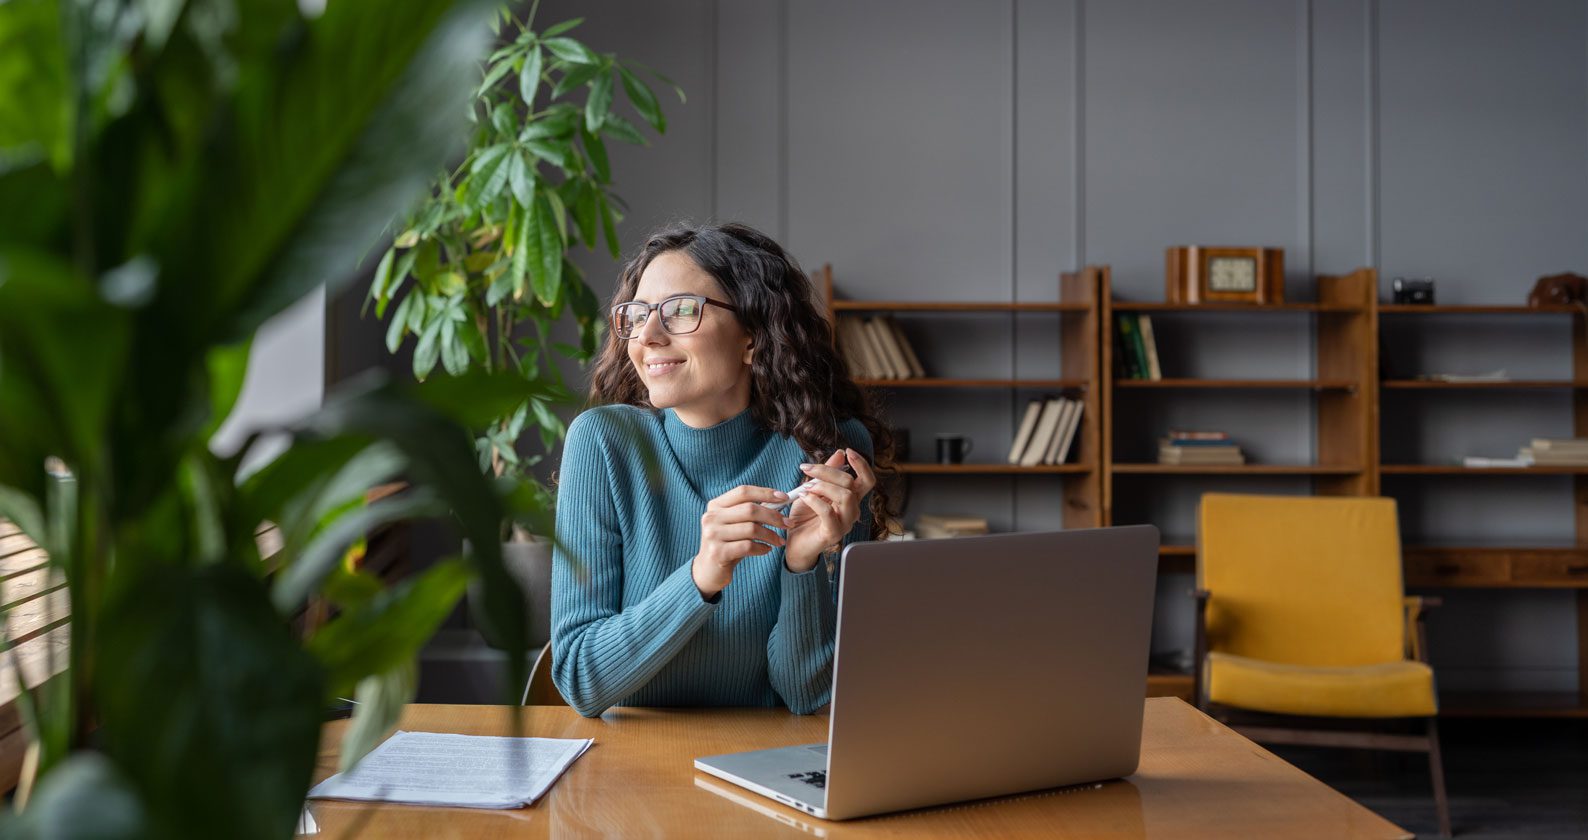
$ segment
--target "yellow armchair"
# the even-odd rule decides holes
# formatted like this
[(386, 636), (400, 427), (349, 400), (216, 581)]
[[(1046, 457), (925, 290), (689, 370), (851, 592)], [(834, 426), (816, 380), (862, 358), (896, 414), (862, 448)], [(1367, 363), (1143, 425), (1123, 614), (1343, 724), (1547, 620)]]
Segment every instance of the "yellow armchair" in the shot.
[[(1255, 740), (1283, 743), (1428, 751), (1442, 833), (1450, 834), (1436, 729), (1437, 693), (1419, 617), (1434, 600), (1404, 596), (1395, 501), (1387, 498), (1274, 496), (1209, 494), (1202, 496), (1199, 514), (1197, 569), (1198, 615), (1195, 659), (1197, 700), (1207, 710), (1228, 718), (1233, 710), (1312, 719), (1323, 731), (1272, 724), (1235, 727)], [(1383, 719), (1425, 718), (1427, 734), (1416, 736), (1341, 731), (1333, 719)]]

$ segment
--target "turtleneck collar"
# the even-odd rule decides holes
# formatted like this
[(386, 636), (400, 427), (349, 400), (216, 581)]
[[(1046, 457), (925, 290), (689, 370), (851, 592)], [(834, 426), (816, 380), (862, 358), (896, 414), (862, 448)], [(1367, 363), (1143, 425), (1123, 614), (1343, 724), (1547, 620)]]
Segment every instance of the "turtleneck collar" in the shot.
[(698, 489), (736, 478), (758, 454), (771, 433), (755, 424), (751, 409), (747, 408), (735, 416), (707, 428), (694, 428), (684, 423), (670, 407), (661, 411), (663, 430), (667, 440), (688, 475), (692, 477)]

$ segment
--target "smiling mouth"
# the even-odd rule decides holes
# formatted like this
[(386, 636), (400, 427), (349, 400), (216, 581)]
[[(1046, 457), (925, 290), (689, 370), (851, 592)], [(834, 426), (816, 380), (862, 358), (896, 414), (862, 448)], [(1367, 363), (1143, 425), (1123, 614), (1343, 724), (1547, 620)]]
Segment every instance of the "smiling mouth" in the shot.
[(683, 361), (670, 362), (650, 364), (646, 364), (645, 368), (648, 374), (656, 375), (666, 373), (671, 371), (682, 365)]

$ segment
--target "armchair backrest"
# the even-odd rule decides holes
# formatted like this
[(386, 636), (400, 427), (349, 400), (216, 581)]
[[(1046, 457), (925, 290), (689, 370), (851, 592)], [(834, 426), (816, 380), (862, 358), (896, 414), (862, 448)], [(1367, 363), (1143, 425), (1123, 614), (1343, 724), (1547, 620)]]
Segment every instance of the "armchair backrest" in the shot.
[(1356, 666), (1405, 659), (1402, 570), (1395, 501), (1388, 498), (1205, 494), (1199, 512), (1197, 577), (1199, 587), (1210, 592), (1206, 626), (1209, 650), (1280, 663), (1315, 666)]

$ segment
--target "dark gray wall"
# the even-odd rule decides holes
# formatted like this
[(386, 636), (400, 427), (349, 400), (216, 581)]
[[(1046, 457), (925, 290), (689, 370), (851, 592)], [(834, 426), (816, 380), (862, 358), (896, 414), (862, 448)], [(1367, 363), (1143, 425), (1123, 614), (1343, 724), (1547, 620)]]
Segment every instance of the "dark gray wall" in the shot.
[[(1173, 244), (1258, 244), (1284, 247), (1291, 296), (1308, 297), (1314, 275), (1374, 265), (1382, 276), (1436, 276), (1441, 303), (1519, 303), (1537, 275), (1588, 267), (1588, 3), (1578, 0), (1451, 2), (1447, 0), (1270, 0), (997, 2), (784, 0), (548, 0), (542, 21), (582, 15), (588, 44), (663, 69), (688, 91), (688, 104), (667, 99), (672, 130), (651, 148), (615, 150), (618, 190), (634, 208), (620, 229), (630, 247), (655, 224), (682, 218), (742, 219), (778, 236), (810, 269), (831, 262), (842, 294), (856, 298), (1053, 300), (1058, 272), (1087, 263), (1111, 264), (1119, 298), (1161, 299), (1163, 247)], [(1445, 687), (1576, 688), (1572, 598), (1562, 592), (1462, 592), (1433, 619), (1435, 655)], [(1405, 505), (1406, 539), (1571, 540), (1571, 494), (1565, 479), (1389, 480), (1385, 489), (1418, 499)], [(1529, 436), (1570, 434), (1568, 403), (1545, 394), (1495, 400), (1447, 395), (1386, 398), (1385, 452), (1409, 459), (1511, 454)], [(1294, 395), (1200, 396), (1126, 397), (1115, 414), (1123, 432), (1149, 438), (1171, 424), (1219, 425), (1237, 432), (1254, 456), (1287, 462), (1310, 459), (1314, 432), (1309, 400)], [(1564, 375), (1569, 337), (1559, 321), (1516, 324), (1462, 322), (1387, 339), (1386, 357), (1407, 371), (1470, 372), (1505, 367), (1515, 375)], [(1168, 363), (1190, 375), (1306, 377), (1313, 367), (1310, 323), (1279, 318), (1170, 321), (1161, 329)], [(1050, 317), (981, 316), (906, 323), (931, 367), (946, 374), (1052, 376), (1058, 360)], [(1059, 525), (1056, 478), (916, 480), (910, 509), (986, 514), (998, 530)], [(968, 433), (991, 458), (1007, 449), (1023, 393), (896, 396), (889, 412), (922, 443), (941, 430)], [(1198, 481), (1121, 479), (1120, 507), (1164, 524), (1171, 537), (1190, 533)], [(1156, 646), (1183, 648), (1189, 621), (1185, 578), (1165, 578)], [(607, 259), (581, 258), (598, 293), (609, 293), (616, 269)], [(1218, 488), (1300, 493), (1304, 483), (1240, 479)]]

